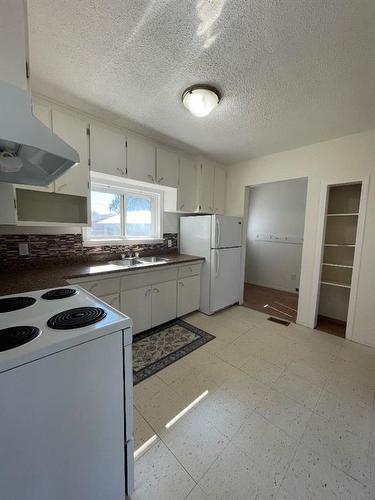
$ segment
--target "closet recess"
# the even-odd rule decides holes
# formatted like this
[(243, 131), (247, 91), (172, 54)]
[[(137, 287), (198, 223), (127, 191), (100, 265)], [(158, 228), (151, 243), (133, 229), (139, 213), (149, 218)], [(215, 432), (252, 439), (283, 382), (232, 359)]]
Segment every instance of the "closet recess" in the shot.
[(317, 329), (345, 337), (346, 325), (352, 281), (353, 266), (357, 235), (357, 230), (362, 184), (360, 183), (329, 186), (327, 208), (325, 224), (324, 247), (322, 254), (319, 303)]

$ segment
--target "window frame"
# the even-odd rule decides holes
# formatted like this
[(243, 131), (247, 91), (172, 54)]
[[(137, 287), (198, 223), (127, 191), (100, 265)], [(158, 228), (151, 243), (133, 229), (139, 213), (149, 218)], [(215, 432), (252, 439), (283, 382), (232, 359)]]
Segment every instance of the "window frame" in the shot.
[[(150, 189), (124, 186), (124, 187), (113, 186), (96, 183), (92, 183), (90, 187), (90, 192), (102, 192), (120, 195), (120, 236), (108, 237), (90, 237), (90, 231), (91, 227), (87, 227), (83, 228), (83, 246), (120, 245), (132, 245), (150, 243), (157, 243), (163, 241), (163, 229), (162, 225), (163, 219), (163, 193)], [(130, 237), (126, 235), (126, 200), (128, 196), (135, 196), (142, 196), (150, 199), (151, 203), (151, 220), (152, 236), (148, 237)]]

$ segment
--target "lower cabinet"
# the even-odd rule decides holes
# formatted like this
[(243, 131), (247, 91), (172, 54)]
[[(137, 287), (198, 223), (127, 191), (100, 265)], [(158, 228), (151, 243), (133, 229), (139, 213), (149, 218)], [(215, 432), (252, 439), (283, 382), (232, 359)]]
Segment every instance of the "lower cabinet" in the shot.
[(133, 334), (135, 334), (176, 318), (176, 281), (170, 281), (150, 286), (127, 290), (121, 293), (121, 311), (131, 317), (133, 321)]
[(194, 276), (188, 277), (178, 280), (177, 285), (177, 317), (182, 316), (199, 309), (200, 301), (200, 275), (196, 275)]
[(109, 305), (114, 308), (118, 310), (120, 309), (120, 300), (118, 292), (113, 294), (107, 295), (101, 297), (101, 301), (102, 300)]
[(148, 329), (151, 328), (151, 310), (152, 288), (151, 286), (128, 290), (121, 292), (121, 311), (128, 315), (133, 320), (133, 334), (135, 334)]
[(176, 280), (158, 284), (152, 286), (152, 304), (151, 323), (152, 327), (156, 326), (176, 318)]

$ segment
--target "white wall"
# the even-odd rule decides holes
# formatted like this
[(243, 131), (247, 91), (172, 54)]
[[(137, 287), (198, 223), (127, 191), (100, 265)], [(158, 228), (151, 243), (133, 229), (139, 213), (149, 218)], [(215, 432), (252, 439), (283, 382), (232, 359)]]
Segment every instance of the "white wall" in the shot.
[(353, 340), (375, 347), (375, 271), (374, 260), (375, 238), (375, 186), (373, 176), (375, 172), (375, 129), (333, 140), (320, 143), (243, 162), (228, 168), (226, 205), (228, 214), (243, 216), (245, 186), (301, 177), (308, 177), (306, 210), (300, 286), (299, 308), (297, 321), (307, 326), (313, 326), (315, 305), (311, 300), (313, 289), (313, 278), (317, 237), (317, 228), (322, 180), (336, 183), (345, 182), (370, 175), (369, 192), (359, 275), (358, 291), (354, 317)]
[(249, 199), (249, 214), (247, 232), (245, 282), (287, 291), (295, 292), (299, 285), (302, 251), (307, 184), (307, 178), (301, 178), (292, 180), (265, 184), (251, 188)]

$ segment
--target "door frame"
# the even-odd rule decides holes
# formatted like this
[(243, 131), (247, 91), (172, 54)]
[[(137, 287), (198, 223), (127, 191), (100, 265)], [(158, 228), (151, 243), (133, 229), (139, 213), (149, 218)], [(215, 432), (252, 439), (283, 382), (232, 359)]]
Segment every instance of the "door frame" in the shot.
[(317, 229), (317, 239), (312, 284), (311, 307), (309, 324), (310, 323), (314, 329), (317, 323), (320, 292), (320, 281), (322, 269), (322, 259), (324, 247), (324, 240), (326, 225), (326, 214), (327, 208), (329, 187), (351, 184), (362, 184), (359, 209), (353, 265), (352, 277), (349, 300), (347, 323), (345, 337), (350, 340), (353, 338), (353, 329), (355, 317), (355, 308), (357, 300), (358, 289), (359, 273), (362, 252), (367, 204), (370, 176), (344, 179), (333, 179), (322, 181), (320, 195), (319, 211)]

